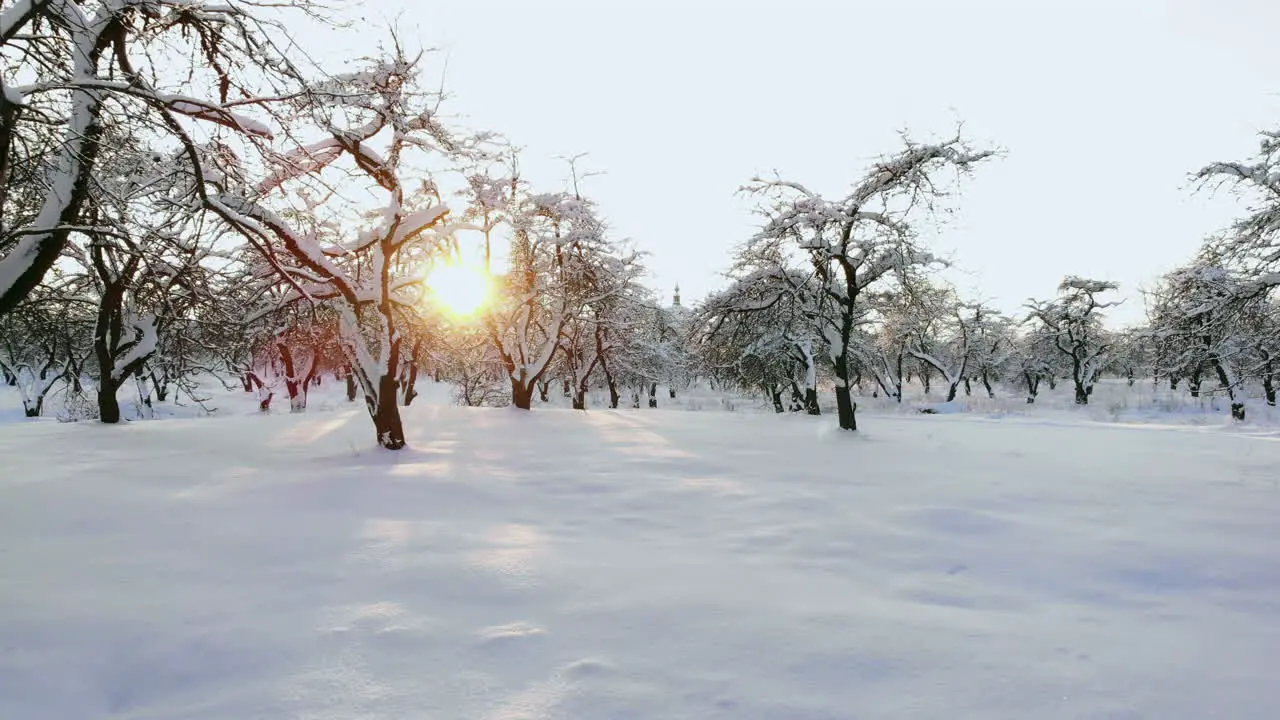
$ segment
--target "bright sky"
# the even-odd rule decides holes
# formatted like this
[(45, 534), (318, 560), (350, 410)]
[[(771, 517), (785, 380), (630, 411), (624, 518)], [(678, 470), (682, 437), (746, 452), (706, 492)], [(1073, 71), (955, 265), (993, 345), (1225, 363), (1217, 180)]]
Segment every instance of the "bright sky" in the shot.
[(369, 23), (344, 41), (360, 43), (394, 20), (409, 40), (440, 49), (453, 112), (464, 114), (470, 126), (498, 130), (525, 148), (525, 176), (548, 189), (559, 189), (568, 173), (557, 157), (587, 152), (586, 169), (606, 172), (585, 182), (616, 232), (649, 252), (654, 285), (667, 291), (679, 281), (688, 304), (718, 286), (732, 247), (753, 230), (750, 202), (734, 194), (752, 175), (776, 170), (830, 196), (842, 195), (875, 155), (898, 148), (897, 131), (906, 127), (922, 139), (948, 134), (961, 119), (970, 137), (1008, 149), (1007, 157), (978, 170), (959, 201), (961, 217), (939, 236), (933, 249), (951, 253), (964, 272), (952, 274), (964, 291), (1014, 313), (1029, 296), (1049, 297), (1065, 273), (1119, 280), (1129, 301), (1113, 315), (1118, 324), (1142, 319), (1139, 286), (1191, 256), (1203, 236), (1227, 223), (1239, 207), (1232, 198), (1192, 194), (1186, 174), (1210, 160), (1243, 159), (1256, 148), (1256, 131), (1280, 120), (1280, 89), (1264, 71), (1274, 65), (1272, 30), (1280, 24), (1280, 4), (1270, 0), (1079, 0), (1051, 3), (1020, 0), (801, 0), (710, 2), (657, 0), (627, 4), (586, 0), (443, 2), (370, 0), (358, 11)]

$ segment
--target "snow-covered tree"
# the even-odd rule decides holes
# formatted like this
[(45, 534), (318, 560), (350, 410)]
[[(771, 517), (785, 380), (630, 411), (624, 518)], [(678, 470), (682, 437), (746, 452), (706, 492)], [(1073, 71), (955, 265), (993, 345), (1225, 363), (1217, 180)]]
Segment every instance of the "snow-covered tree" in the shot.
[(1059, 285), (1059, 295), (1051, 301), (1029, 301), (1029, 319), (1034, 325), (1033, 331), (1050, 338), (1059, 352), (1070, 364), (1071, 377), (1074, 384), (1074, 400), (1077, 405), (1087, 404), (1099, 374), (1108, 361), (1113, 344), (1102, 325), (1103, 311), (1118, 304), (1118, 301), (1104, 301), (1098, 297), (1119, 287), (1116, 283), (1069, 276)]
[(907, 141), (904, 149), (875, 163), (846, 196), (832, 201), (798, 183), (779, 179), (756, 179), (744, 189), (765, 200), (765, 222), (754, 241), (762, 243), (784, 242), (808, 261), (812, 279), (821, 292), (821, 300), (811, 306), (810, 324), (820, 329), (833, 366), (839, 428), (856, 431), (855, 409), (850, 390), (854, 369), (849, 347), (865, 311), (861, 297), (891, 275), (934, 263), (936, 259), (919, 245), (911, 223), (919, 209), (929, 209), (943, 193), (937, 183), (937, 174), (948, 167), (965, 173), (994, 152), (974, 149), (957, 136), (939, 144), (919, 144)]
[[(0, 15), (0, 54), (5, 69), (0, 80), (0, 316), (14, 309), (62, 256), (74, 234), (105, 229), (85, 212), (94, 190), (110, 183), (99, 162), (126, 129), (145, 128), (148, 134), (179, 145), (193, 160), (199, 152), (196, 136), (220, 132), (252, 138), (270, 137), (270, 129), (246, 116), (245, 110), (291, 93), (298, 73), (276, 41), (289, 38), (279, 20), (252, 5), (196, 0), (151, 0), (147, 2), (62, 0), (55, 2), (39, 0), (8, 4)], [(176, 166), (180, 171), (194, 172), (194, 162)], [(291, 5), (305, 13), (306, 2)]]
[[(260, 182), (242, 186), (222, 172), (215, 173), (219, 190), (206, 195), (207, 205), (267, 260), (296, 302), (326, 302), (338, 316), (339, 344), (352, 373), (363, 393), (378, 443), (388, 449), (401, 449), (406, 443), (397, 401), (406, 315), (421, 301), (420, 287), (428, 258), (448, 243), (455, 228), (447, 219), (448, 209), (429, 173), (453, 167), (475, 148), (475, 141), (452, 135), (436, 117), (437, 97), (417, 90), (417, 64), (398, 52), (359, 71), (326, 79), (297, 101), (307, 122), (291, 129), (290, 138), (319, 133), (321, 139), (267, 154), (270, 171)], [(342, 177), (345, 185), (383, 196), (384, 208), (371, 214), (365, 207), (317, 202), (330, 176)], [(291, 222), (283, 205), (292, 201), (293, 216), (300, 218)]]

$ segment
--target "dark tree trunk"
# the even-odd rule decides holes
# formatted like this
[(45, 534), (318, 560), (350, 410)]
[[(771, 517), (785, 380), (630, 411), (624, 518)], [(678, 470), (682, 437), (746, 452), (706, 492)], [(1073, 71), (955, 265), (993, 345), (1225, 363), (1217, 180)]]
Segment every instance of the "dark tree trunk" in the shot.
[(986, 390), (989, 399), (995, 399), (995, 394), (991, 384), (988, 372), (984, 370), (982, 373), (981, 378), (985, 390)]
[(8, 367), (0, 368), (3, 373), (4, 383), (8, 386), (17, 386), (17, 376), (10, 372)]
[(1027, 390), (1027, 395), (1026, 404), (1034, 404), (1038, 393), (1038, 389), (1041, 378), (1039, 376), (1029, 372), (1024, 372), (1024, 378)]
[(615, 377), (612, 374), (607, 363), (602, 360), (600, 364), (605, 378), (610, 397), (609, 404), (609, 409), (617, 409), (619, 406), (620, 397)]
[(1074, 390), (1074, 403), (1077, 405), (1088, 405), (1089, 393), (1087, 389), (1080, 384), (1076, 384)]
[(641, 409), (641, 396), (640, 392), (633, 390), (632, 403), (633, 409)]
[(116, 396), (122, 380), (114, 377), (114, 367), (113, 346), (122, 333), (120, 313), (123, 298), (124, 288), (122, 284), (107, 283), (100, 299), (94, 336), (94, 350), (99, 369), (99, 376), (97, 386), (97, 403), (100, 422), (112, 425), (120, 421), (121, 415), (118, 401)]
[[(834, 369), (837, 380), (835, 391), (837, 402), (837, 416), (840, 429), (852, 431), (857, 431), (856, 416), (856, 404), (852, 402), (849, 381), (851, 375), (848, 355), (846, 351), (841, 353), (834, 358)], [(843, 348), (847, 348), (852, 328), (852, 318), (845, 317), (841, 335)]]
[(306, 408), (308, 378), (300, 379), (295, 376), (295, 364), (288, 345), (282, 342), (277, 344), (277, 349), (279, 353), (285, 376), (285, 381), (290, 403), (290, 413), (303, 413)]
[(1230, 403), (1230, 413), (1233, 420), (1239, 422), (1243, 422), (1246, 418), (1246, 407), (1243, 401), (1237, 398), (1236, 387), (1232, 382), (1220, 358), (1216, 357), (1213, 360), (1213, 365), (1221, 385), (1226, 389)]
[(549, 390), (550, 380), (541, 380), (537, 383), (536, 383), (540, 401), (545, 403), (549, 401)]
[(1171, 391), (1176, 391), (1177, 389), (1180, 378), (1176, 376), (1171, 376), (1169, 379), (1169, 387)]
[(1188, 376), (1188, 385), (1191, 397), (1195, 398), (1199, 398), (1200, 396), (1202, 381), (1202, 371), (1198, 368)]
[(929, 395), (931, 391), (931, 373), (926, 369), (920, 369), (919, 374), (923, 388), (924, 395)]
[(517, 408), (530, 411), (536, 383), (521, 383), (517, 379), (511, 378), (512, 401), (513, 405)]
[(945, 402), (949, 403), (955, 400), (958, 392), (959, 383), (949, 385), (947, 394)]
[(791, 382), (791, 394), (790, 411), (795, 412), (799, 412), (805, 408), (805, 399), (799, 388), (798, 384), (793, 379)]
[(1051, 391), (1056, 389), (1057, 379), (1054, 375), (1050, 375), (1046, 378), (1048, 383), (1048, 384)]
[(674, 400), (677, 396), (677, 392), (675, 386), (669, 386), (669, 398)]
[(166, 402), (168, 391), (168, 375), (167, 371), (162, 371), (159, 379), (153, 369), (150, 374), (152, 385), (158, 402)]
[[(971, 379), (967, 376), (963, 379), (966, 396), (968, 397), (972, 397)], [(955, 399), (954, 398), (954, 391), (951, 392), (952, 396), (951, 400)]]
[(766, 392), (772, 401), (775, 413), (784, 413), (785, 409), (782, 400), (782, 391), (776, 384), (766, 384), (765, 387)]
[(837, 405), (839, 428), (846, 430), (857, 431), (856, 416), (856, 403), (852, 402), (850, 390), (848, 387), (837, 386), (835, 390)]
[(821, 410), (818, 401), (818, 396), (816, 388), (807, 387), (805, 391), (804, 400), (804, 406), (806, 414), (813, 416), (821, 416)]
[(416, 383), (419, 373), (419, 364), (418, 360), (421, 346), (421, 340), (416, 340), (411, 350), (408, 361), (407, 377), (403, 387), (403, 406), (410, 406), (412, 402), (418, 395), (416, 391)]
[(1269, 406), (1276, 406), (1277, 402), (1277, 393), (1275, 383), (1276, 375), (1274, 361), (1272, 358), (1268, 358), (1263, 369), (1263, 380), (1264, 398)]
[(571, 397), (572, 392), (570, 380), (566, 378), (562, 380), (563, 388), (563, 397), (567, 398)]
[(350, 367), (345, 370), (346, 395), (348, 402), (355, 402), (357, 395), (357, 383)]
[(658, 408), (657, 391), (657, 383), (651, 383), (648, 392), (648, 404), (649, 408)]
[(1133, 387), (1135, 383), (1135, 373), (1134, 368), (1130, 367), (1126, 369), (1127, 383), (1129, 387)]
[(586, 393), (581, 390), (574, 393), (572, 401), (572, 409), (577, 410), (586, 410)]
[(376, 405), (372, 410), (372, 417), (375, 429), (376, 439), (379, 445), (388, 450), (398, 450), (404, 448), (406, 444), (397, 398), (398, 384), (396, 377), (390, 373), (379, 377), (378, 396)]

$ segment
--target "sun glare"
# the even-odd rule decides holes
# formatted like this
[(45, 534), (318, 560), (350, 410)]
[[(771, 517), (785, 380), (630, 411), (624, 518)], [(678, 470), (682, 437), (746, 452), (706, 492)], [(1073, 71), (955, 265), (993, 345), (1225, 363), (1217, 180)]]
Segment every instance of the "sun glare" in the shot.
[(428, 274), (427, 284), (436, 303), (451, 313), (462, 316), (472, 315), (482, 308), (489, 298), (489, 281), (485, 273), (479, 268), (450, 263), (438, 266)]

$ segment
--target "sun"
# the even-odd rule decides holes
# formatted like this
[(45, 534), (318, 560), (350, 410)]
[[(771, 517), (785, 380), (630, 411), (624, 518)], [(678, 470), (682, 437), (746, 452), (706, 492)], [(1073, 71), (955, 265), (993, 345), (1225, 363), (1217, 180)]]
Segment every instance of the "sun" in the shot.
[(426, 282), (434, 302), (453, 314), (461, 316), (469, 316), (481, 309), (489, 299), (490, 291), (490, 282), (486, 274), (479, 268), (453, 263), (438, 265), (429, 273)]

